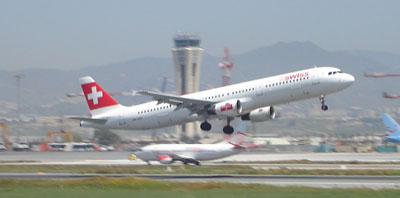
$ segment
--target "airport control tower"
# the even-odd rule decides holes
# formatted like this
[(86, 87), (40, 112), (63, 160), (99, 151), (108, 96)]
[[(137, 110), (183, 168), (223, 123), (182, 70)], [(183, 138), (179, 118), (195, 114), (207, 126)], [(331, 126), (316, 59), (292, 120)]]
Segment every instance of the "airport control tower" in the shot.
[[(197, 34), (187, 33), (183, 33), (181, 34), (177, 34), (174, 38), (174, 42), (175, 46), (172, 50), (174, 61), (175, 75), (176, 85), (178, 93), (182, 95), (199, 91), (199, 86), (200, 70), (202, 58), (202, 54), (203, 50), (200, 46), (200, 38)], [(196, 132), (200, 131), (199, 122), (193, 122), (191, 123), (187, 123), (178, 127), (177, 130), (183, 140), (185, 138), (193, 139), (200, 136)]]

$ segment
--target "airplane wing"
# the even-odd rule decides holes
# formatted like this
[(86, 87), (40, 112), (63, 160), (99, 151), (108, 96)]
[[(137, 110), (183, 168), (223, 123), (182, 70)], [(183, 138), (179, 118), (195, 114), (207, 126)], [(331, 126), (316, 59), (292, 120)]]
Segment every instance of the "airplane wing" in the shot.
[(136, 93), (143, 95), (152, 97), (154, 100), (158, 101), (158, 104), (162, 103), (166, 103), (170, 104), (177, 105), (176, 111), (177, 110), (181, 108), (187, 108), (193, 113), (199, 113), (203, 111), (212, 106), (216, 102), (207, 101), (205, 100), (193, 99), (180, 96), (168, 94), (149, 91), (140, 91)]
[(186, 157), (174, 154), (170, 153), (172, 154), (162, 155), (157, 156), (158, 160), (161, 164), (170, 164), (174, 162), (175, 161), (180, 161), (184, 163), (185, 164), (192, 163), (198, 165), (200, 165), (200, 162), (196, 160), (195, 159), (190, 157)]
[(91, 118), (77, 117), (69, 117), (69, 119), (79, 120), (80, 121), (91, 122), (97, 124), (103, 124), (108, 120), (104, 119), (95, 119)]
[(170, 154), (170, 156), (171, 156), (173, 160), (178, 161), (180, 161), (184, 163), (184, 164), (191, 163), (198, 165), (201, 163), (195, 159), (191, 157), (186, 156), (182, 156), (174, 154)]

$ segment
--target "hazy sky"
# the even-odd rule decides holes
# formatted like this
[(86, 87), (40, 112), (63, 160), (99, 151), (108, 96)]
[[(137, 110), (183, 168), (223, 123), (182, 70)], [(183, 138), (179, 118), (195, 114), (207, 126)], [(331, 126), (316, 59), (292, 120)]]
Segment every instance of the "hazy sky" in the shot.
[(129, 0), (69, 0), (65, 1), (55, 0), (0, 0), (0, 69), (10, 70), (33, 67), (74, 69), (94, 65), (101, 65), (146, 56), (171, 57), (172, 38), (178, 32), (196, 32), (202, 37), (202, 45), (207, 53), (217, 56), (222, 56), (223, 47), (228, 45), (233, 53), (238, 54), (261, 46), (270, 45), (280, 41), (311, 41), (328, 50), (344, 50), (361, 49), (392, 52), (400, 55), (400, 0), (334, 0), (330, 1), (318, 0), (285, 1), (281, 0), (272, 1), (262, 0), (257, 1), (211, 0), (183, 1), (171, 0), (152, 1), (148, 0), (139, 1)]

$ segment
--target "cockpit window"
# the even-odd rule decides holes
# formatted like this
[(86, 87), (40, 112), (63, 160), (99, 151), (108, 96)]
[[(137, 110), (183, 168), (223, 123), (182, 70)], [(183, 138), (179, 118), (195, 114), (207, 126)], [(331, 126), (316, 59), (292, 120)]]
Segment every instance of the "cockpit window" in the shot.
[(328, 73), (328, 75), (333, 75), (338, 73), (342, 73), (342, 71), (338, 70), (340, 71), (333, 71)]

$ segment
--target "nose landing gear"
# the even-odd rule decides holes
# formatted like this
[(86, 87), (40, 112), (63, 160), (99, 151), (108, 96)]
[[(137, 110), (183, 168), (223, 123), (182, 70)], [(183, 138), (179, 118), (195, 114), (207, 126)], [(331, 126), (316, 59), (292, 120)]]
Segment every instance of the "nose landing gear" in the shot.
[(325, 104), (325, 96), (323, 93), (320, 97), (320, 101), (322, 106), (321, 105), (321, 109), (324, 111), (327, 111), (328, 110), (328, 106), (326, 105)]

